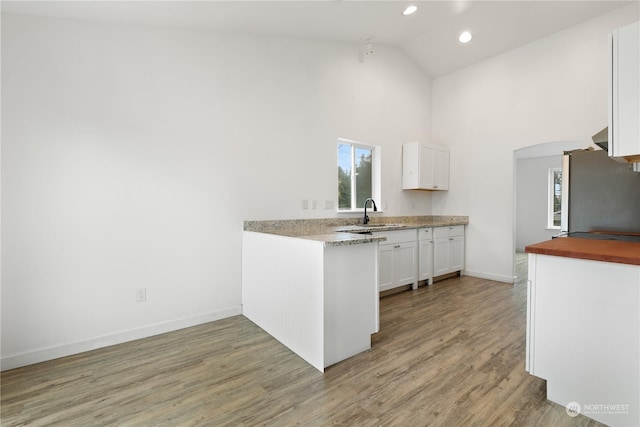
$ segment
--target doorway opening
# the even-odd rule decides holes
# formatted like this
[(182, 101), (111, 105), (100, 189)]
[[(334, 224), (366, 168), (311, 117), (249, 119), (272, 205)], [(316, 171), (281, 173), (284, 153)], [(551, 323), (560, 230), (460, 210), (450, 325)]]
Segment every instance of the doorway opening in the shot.
[(558, 195), (557, 179), (550, 181), (550, 175), (558, 179), (558, 174), (552, 175), (550, 170), (562, 171), (562, 159), (564, 152), (588, 147), (591, 142), (583, 141), (557, 141), (538, 144), (514, 150), (514, 163), (513, 167), (514, 185), (514, 215), (513, 246), (515, 250), (513, 257), (514, 285), (527, 282), (527, 257), (523, 249), (528, 245), (550, 239), (561, 231), (558, 227), (554, 225), (561, 211), (556, 200)]

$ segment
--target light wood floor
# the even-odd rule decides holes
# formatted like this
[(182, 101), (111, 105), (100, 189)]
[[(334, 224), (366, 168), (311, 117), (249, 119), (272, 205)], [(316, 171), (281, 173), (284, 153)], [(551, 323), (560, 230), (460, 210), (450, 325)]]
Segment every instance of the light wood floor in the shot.
[(528, 278), (527, 273), (528, 275), (528, 254), (523, 252), (515, 252), (515, 281), (516, 285), (520, 285), (525, 286)]
[(39, 426), (245, 426), (262, 425), (285, 426), (458, 426), (595, 426), (599, 424), (581, 416), (573, 418), (566, 415), (565, 408), (545, 400), (545, 382), (524, 372), (526, 284), (511, 285), (462, 276), (384, 298), (381, 302), (381, 332), (373, 336), (373, 349), (328, 368), (323, 375), (242, 316), (235, 317), (179, 331), (1, 373), (1, 423), (3, 427), (22, 425)]

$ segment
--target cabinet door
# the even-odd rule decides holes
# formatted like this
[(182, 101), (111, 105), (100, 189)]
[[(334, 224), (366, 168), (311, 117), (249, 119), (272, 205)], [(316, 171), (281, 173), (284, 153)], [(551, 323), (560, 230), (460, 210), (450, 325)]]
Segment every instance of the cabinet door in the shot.
[(436, 150), (435, 148), (425, 144), (421, 144), (419, 152), (420, 158), (419, 170), (420, 178), (420, 187), (429, 189), (434, 187), (434, 169), (433, 169), (436, 158)]
[(434, 256), (433, 275), (437, 276), (448, 273), (450, 272), (449, 265), (450, 244), (449, 237), (439, 238), (434, 240)]
[(449, 238), (449, 271), (459, 271), (463, 270), (464, 266), (464, 236), (455, 236)]
[(433, 177), (433, 188), (439, 190), (448, 190), (449, 186), (449, 151), (441, 149), (435, 149), (434, 152)]
[(427, 280), (431, 278), (433, 274), (433, 240), (423, 240), (419, 241), (418, 253), (419, 257), (419, 275), (418, 280)]
[(638, 118), (640, 114), (640, 22), (631, 25), (620, 28), (612, 34), (613, 51), (612, 66), (611, 108), (609, 154), (616, 157), (627, 156), (640, 156), (640, 124)]
[(379, 291), (390, 289), (394, 286), (393, 277), (394, 276), (393, 269), (394, 260), (393, 253), (393, 249), (394, 245), (379, 245), (379, 277), (378, 279)]
[(394, 284), (397, 286), (415, 283), (416, 265), (415, 263), (416, 259), (416, 241), (412, 242), (408, 242), (394, 245)]
[(403, 148), (402, 189), (433, 190), (447, 190), (449, 187), (449, 149), (445, 146), (417, 141), (404, 143)]

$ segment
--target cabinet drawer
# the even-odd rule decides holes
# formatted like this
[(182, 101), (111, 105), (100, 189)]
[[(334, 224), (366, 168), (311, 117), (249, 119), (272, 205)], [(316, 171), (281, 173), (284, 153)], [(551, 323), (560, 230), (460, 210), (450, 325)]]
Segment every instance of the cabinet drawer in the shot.
[(416, 229), (410, 229), (408, 230), (389, 231), (373, 232), (372, 234), (377, 237), (379, 236), (383, 236), (387, 238), (387, 240), (379, 243), (382, 245), (406, 242), (416, 242)]
[(433, 237), (433, 229), (431, 228), (421, 228), (419, 229), (418, 230), (418, 240), (431, 240)]
[(455, 226), (438, 227), (434, 228), (434, 238), (450, 237), (457, 236), (464, 236), (464, 225), (457, 225)]

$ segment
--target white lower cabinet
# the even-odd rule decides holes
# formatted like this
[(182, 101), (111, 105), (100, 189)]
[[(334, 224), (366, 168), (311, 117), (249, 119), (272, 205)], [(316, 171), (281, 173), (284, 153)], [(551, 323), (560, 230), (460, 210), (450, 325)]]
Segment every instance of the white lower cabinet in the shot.
[(547, 399), (562, 406), (572, 403), (581, 407), (581, 414), (610, 426), (640, 426), (640, 289), (640, 266), (634, 265), (529, 253), (528, 258), (526, 360), (525, 368), (529, 373), (545, 380)]
[(371, 348), (371, 334), (379, 332), (379, 294), (377, 290), (378, 242), (347, 245), (327, 246), (321, 241), (285, 237), (266, 233), (244, 231), (242, 235), (242, 314), (320, 371), (340, 361)]
[(378, 232), (372, 233), (376, 236), (383, 236), (388, 239), (379, 245), (379, 271), (378, 276), (379, 282), (379, 291), (382, 291), (405, 285), (417, 283), (416, 274), (417, 244), (416, 233), (416, 229), (406, 230)]
[(437, 276), (463, 270), (464, 268), (464, 225), (457, 226), (437, 227), (433, 231), (434, 237), (433, 276)]
[(433, 228), (422, 228), (418, 230), (418, 281), (426, 281), (430, 284), (432, 283), (433, 273), (433, 259), (434, 253)]
[(427, 281), (428, 284), (433, 284), (433, 277), (464, 270), (464, 247), (465, 243), (464, 230), (464, 225), (379, 232), (371, 233), (376, 236), (385, 236), (387, 240), (379, 244), (379, 258), (378, 285), (379, 292), (410, 284), (417, 290), (418, 281)]
[(390, 289), (394, 287), (393, 248), (394, 245), (388, 244), (379, 244), (379, 262), (378, 285), (379, 292), (381, 290)]

